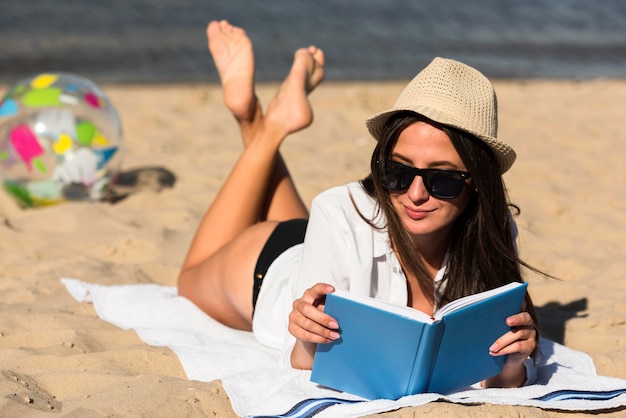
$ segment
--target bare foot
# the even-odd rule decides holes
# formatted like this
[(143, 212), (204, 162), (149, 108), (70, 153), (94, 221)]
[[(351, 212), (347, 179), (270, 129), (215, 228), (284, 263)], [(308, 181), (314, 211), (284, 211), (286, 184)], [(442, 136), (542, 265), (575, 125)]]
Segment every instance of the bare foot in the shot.
[(324, 79), (324, 55), (322, 50), (314, 46), (308, 48), (303, 48), (296, 51), (293, 64), (289, 74), (280, 87), (274, 98), (270, 101), (265, 119), (266, 123), (283, 131), (285, 135), (299, 131), (309, 126), (313, 119), (313, 112), (307, 97), (310, 92)]
[(241, 28), (232, 25), (223, 19), (222, 21), (211, 21), (207, 28), (208, 46), (218, 71), (223, 89), (224, 100), (227, 107), (241, 124), (252, 124), (261, 113), (260, 105), (254, 91), (254, 75), (255, 67), (252, 44), (245, 31)]

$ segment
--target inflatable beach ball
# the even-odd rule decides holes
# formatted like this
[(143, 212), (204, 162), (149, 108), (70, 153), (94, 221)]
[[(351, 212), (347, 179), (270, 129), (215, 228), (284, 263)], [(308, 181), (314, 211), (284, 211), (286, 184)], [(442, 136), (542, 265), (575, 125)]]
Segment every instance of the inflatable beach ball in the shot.
[(117, 114), (109, 99), (94, 83), (80, 76), (64, 73), (46, 73), (22, 80), (11, 87), (0, 103), (0, 175), (4, 189), (24, 207), (37, 207), (69, 201), (100, 200), (111, 186), (120, 169), (122, 156), (122, 128)]

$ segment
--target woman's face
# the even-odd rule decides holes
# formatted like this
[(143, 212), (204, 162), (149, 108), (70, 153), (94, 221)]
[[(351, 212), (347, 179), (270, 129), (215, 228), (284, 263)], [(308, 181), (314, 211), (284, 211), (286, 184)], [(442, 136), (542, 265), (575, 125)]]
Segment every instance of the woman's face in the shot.
[[(406, 229), (417, 244), (439, 243), (449, 238), (453, 224), (466, 207), (474, 191), (471, 185), (471, 179), (466, 181), (462, 193), (455, 199), (438, 199), (431, 196), (425, 188), (422, 177), (416, 176), (408, 190), (401, 192), (390, 192), (390, 198), (393, 206)], [(466, 168), (446, 133), (430, 124), (420, 121), (410, 125), (402, 131), (389, 159), (411, 166), (423, 169), (432, 168), (466, 171)]]

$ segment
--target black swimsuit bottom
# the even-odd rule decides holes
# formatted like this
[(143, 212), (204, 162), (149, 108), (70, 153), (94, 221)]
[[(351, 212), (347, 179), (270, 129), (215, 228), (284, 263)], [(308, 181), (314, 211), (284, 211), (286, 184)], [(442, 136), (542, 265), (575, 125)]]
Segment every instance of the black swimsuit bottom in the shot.
[(293, 246), (303, 242), (307, 226), (308, 219), (292, 219), (278, 224), (266, 242), (260, 254), (254, 271), (253, 294), (252, 304), (254, 310), (264, 277), (273, 261), (286, 250)]

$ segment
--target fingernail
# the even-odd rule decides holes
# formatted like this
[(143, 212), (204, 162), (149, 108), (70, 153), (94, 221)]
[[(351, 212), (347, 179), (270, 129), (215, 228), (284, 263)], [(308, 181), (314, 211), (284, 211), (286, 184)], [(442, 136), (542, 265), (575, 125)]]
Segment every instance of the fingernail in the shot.
[(499, 347), (500, 346), (496, 343), (492, 344), (489, 348), (489, 352), (493, 353), (497, 352), (497, 351)]
[(339, 327), (338, 323), (335, 321), (330, 321), (328, 325), (329, 325), (329, 328), (334, 329), (338, 329)]
[(333, 340), (338, 340), (336, 339), (340, 338), (340, 334), (336, 332), (331, 332), (330, 334), (330, 338)]

